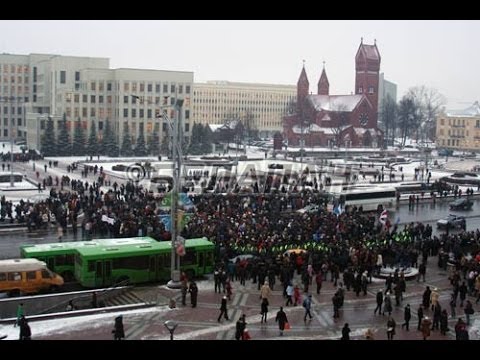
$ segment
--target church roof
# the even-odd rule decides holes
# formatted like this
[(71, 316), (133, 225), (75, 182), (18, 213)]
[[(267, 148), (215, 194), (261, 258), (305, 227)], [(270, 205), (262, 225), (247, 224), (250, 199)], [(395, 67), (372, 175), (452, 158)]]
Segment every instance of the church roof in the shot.
[(332, 96), (326, 95), (310, 95), (309, 99), (311, 103), (317, 111), (322, 111), (320, 110), (329, 111), (343, 111), (350, 112), (354, 110), (363, 98), (363, 95), (358, 94), (356, 95), (336, 95)]
[(296, 134), (309, 134), (315, 132), (322, 132), (327, 135), (333, 135), (337, 133), (338, 131), (342, 131), (346, 128), (350, 126), (350, 125), (340, 127), (339, 129), (335, 127), (321, 127), (314, 123), (302, 128), (300, 125), (296, 125), (292, 127), (292, 131)]
[(447, 111), (447, 116), (454, 117), (476, 117), (480, 116), (480, 106), (477, 100), (473, 105), (465, 109), (461, 110), (453, 110)]
[(297, 84), (299, 84), (304, 83), (309, 84), (308, 78), (305, 70), (305, 67), (303, 67), (298, 81)]
[(358, 51), (357, 54), (358, 56), (358, 52), (362, 52), (368, 60), (369, 59), (374, 60), (378, 60), (380, 59), (380, 55), (376, 46), (377, 45), (367, 45), (362, 43), (360, 46)]
[(365, 128), (353, 127), (354, 130), (357, 135), (362, 135), (366, 133), (364, 132), (369, 132), (371, 136), (379, 135), (380, 137), (381, 133), (381, 132), (375, 129), (371, 128), (367, 129)]

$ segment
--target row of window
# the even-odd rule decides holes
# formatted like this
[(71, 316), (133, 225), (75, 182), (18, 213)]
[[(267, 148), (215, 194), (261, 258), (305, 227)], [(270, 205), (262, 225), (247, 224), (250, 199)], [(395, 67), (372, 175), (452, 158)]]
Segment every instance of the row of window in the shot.
[[(448, 119), (448, 125), (451, 126), (458, 126), (465, 127), (465, 119)], [(447, 119), (442, 118), (441, 120), (440, 118), (440, 123), (442, 126), (445, 125), (446, 121), (445, 120)], [(480, 127), (480, 120), (476, 120), (476, 127)]]
[[(22, 126), (22, 122), (23, 124), (22, 118), (17, 118), (17, 122), (18, 126)], [(8, 126), (8, 122), (9, 124), (8, 118), (4, 118), (4, 123), (3, 121), (4, 126)], [(15, 125), (15, 118), (12, 118), (11, 121), (11, 123), (14, 127)]]
[[(28, 84), (29, 82), (29, 77), (27, 76), (24, 77), (20, 76), (14, 77), (16, 76), (10, 76), (10, 78), (7, 75), (2, 77), (0, 77), (0, 82), (2, 82), (2, 79), (4, 83), (10, 83), (14, 84), (15, 83), (19, 84), (23, 83)], [(9, 78), (10, 80), (9, 82)]]
[[(14, 115), (16, 111), (18, 115), (21, 115), (22, 113), (22, 107), (16, 107), (18, 108), (13, 107), (9, 107), (11, 108), (11, 114)], [(3, 109), (3, 114), (9, 114), (9, 108), (8, 106), (4, 106)], [(1, 111), (1, 106), (0, 109)]]
[(6, 73), (29, 73), (30, 70), (28, 65), (24, 65), (6, 64), (0, 64), (0, 74), (1, 72)]
[[(6, 273), (0, 273), (0, 281), (21, 281), (22, 279), (22, 272), (10, 272)], [(26, 280), (35, 280), (36, 278), (36, 271), (27, 271), (26, 274)], [(44, 279), (50, 278), (50, 274), (46, 270), (42, 270), (41, 274)]]
[[(369, 86), (368, 89), (368, 94), (374, 94), (374, 88), (373, 86)], [(364, 93), (363, 85), (362, 87), (361, 85), (358, 89), (358, 94), (360, 94)]]
[[(15, 94), (16, 93), (19, 95), (24, 95), (24, 94), (29, 92), (29, 86), (25, 86), (17, 85), (19, 86), (12, 85), (11, 87), (10, 85), (10, 90), (11, 94)], [(8, 94), (9, 92), (9, 86), (5, 85), (3, 87), (3, 92), (4, 94)]]
[[(17, 137), (20, 138), (26, 138), (26, 132), (23, 132), (19, 130), (17, 130)], [(9, 134), (8, 129), (4, 129), (3, 132), (3, 138), (9, 138)], [(15, 133), (15, 130), (13, 130), (13, 133)]]

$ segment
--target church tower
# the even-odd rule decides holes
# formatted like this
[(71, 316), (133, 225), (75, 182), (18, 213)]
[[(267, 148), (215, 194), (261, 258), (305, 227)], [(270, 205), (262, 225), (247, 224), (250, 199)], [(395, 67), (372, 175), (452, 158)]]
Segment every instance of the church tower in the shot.
[(378, 98), (379, 74), (381, 58), (375, 40), (374, 45), (369, 45), (363, 44), (363, 37), (355, 58), (356, 77), (355, 75), (355, 94), (365, 94), (373, 106), (375, 113), (375, 127), (378, 111)]
[(309, 83), (305, 69), (305, 61), (304, 61), (302, 70), (299, 79), (297, 83), (297, 108), (298, 112), (302, 112), (305, 102), (306, 99), (309, 94)]
[(329, 95), (329, 83), (328, 78), (326, 74), (325, 67), (325, 61), (323, 64), (323, 68), (318, 84), (318, 90), (317, 94), (320, 95)]

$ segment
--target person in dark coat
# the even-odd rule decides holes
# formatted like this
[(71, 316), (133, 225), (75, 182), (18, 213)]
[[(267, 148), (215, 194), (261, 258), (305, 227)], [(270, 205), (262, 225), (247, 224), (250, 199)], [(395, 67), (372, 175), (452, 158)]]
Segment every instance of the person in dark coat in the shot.
[(423, 294), (423, 299), (422, 303), (424, 308), (427, 309), (431, 306), (430, 305), (431, 291), (429, 286), (427, 286), (426, 289)]
[(244, 313), (239, 319), (236, 324), (236, 328), (235, 339), (237, 340), (241, 340), (242, 338), (242, 336), (246, 327), (246, 316)]
[(20, 329), (19, 340), (31, 340), (31, 331), (30, 327), (26, 318), (22, 315), (18, 323)]
[(189, 288), (189, 290), (191, 297), (191, 302), (192, 308), (195, 308), (197, 304), (198, 288), (195, 282), (196, 281), (191, 281)]
[(377, 306), (374, 311), (374, 314), (375, 316), (378, 309), (379, 315), (382, 313), (383, 295), (383, 291), (381, 290), (379, 290), (376, 295), (376, 298)]
[(277, 312), (275, 321), (279, 323), (280, 336), (283, 336), (283, 332), (285, 328), (285, 325), (288, 321), (286, 314), (283, 310), (283, 307), (280, 307), (280, 310)]
[(125, 338), (124, 328), (123, 323), (123, 317), (120, 315), (115, 318), (115, 323), (114, 328), (112, 331), (112, 332), (114, 335), (114, 340), (121, 340)]
[(222, 300), (221, 301), (220, 313), (218, 317), (218, 322), (222, 321), (221, 320), (222, 314), (226, 320), (229, 320), (228, 316), (227, 301), (227, 296), (223, 296)]
[(422, 320), (424, 316), (423, 307), (421, 303), (417, 311), (418, 323), (417, 330), (420, 331), (421, 329)]
[(181, 293), (182, 305), (185, 306), (186, 306), (186, 298), (188, 290), (187, 280), (185, 278), (181, 283)]
[(262, 317), (261, 319), (261, 323), (265, 322), (266, 324), (267, 320), (268, 306), (269, 305), (267, 297), (262, 299), (261, 308), (261, 313)]
[(390, 316), (387, 322), (387, 339), (392, 341), (395, 334), (396, 321)]
[(448, 328), (448, 314), (446, 309), (443, 309), (440, 316), (440, 331), (442, 335), (446, 335), (446, 333), (449, 329)]
[(351, 331), (348, 323), (345, 323), (344, 327), (342, 329), (342, 336), (341, 340), (350, 340), (349, 334)]
[(404, 318), (405, 322), (401, 325), (402, 329), (405, 327), (408, 332), (409, 330), (409, 322), (411, 318), (411, 311), (410, 306), (408, 303), (404, 310)]

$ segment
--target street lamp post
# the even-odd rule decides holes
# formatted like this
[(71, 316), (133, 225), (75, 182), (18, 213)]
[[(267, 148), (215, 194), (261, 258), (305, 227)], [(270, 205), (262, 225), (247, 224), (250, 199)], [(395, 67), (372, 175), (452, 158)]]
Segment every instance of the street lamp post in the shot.
[[(176, 98), (174, 109), (175, 109), (175, 123), (171, 120), (165, 111), (161, 111), (162, 117), (167, 121), (172, 137), (172, 146), (171, 150), (172, 160), (172, 167), (173, 183), (171, 207), (171, 280), (166, 284), (170, 288), (178, 289), (181, 288), (180, 275), (180, 258), (176, 253), (176, 249), (177, 241), (181, 241), (180, 237), (177, 234), (177, 228), (178, 196), (180, 192), (180, 181), (182, 166), (182, 132), (181, 111), (184, 100)], [(135, 95), (131, 95), (135, 100), (140, 99)]]
[(173, 336), (174, 332), (178, 325), (178, 323), (172, 320), (168, 320), (164, 322), (164, 326), (167, 328), (170, 333), (170, 340), (173, 340)]

